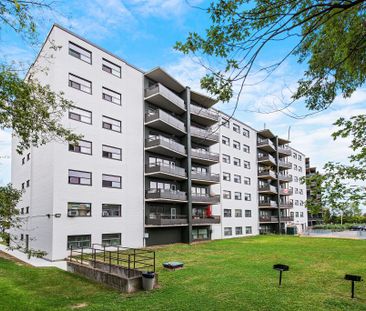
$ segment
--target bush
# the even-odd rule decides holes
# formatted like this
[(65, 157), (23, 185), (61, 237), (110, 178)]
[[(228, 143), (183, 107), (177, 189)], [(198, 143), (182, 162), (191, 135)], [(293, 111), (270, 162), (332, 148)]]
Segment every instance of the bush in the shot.
[(366, 224), (361, 224), (348, 223), (344, 224), (330, 224), (316, 225), (311, 228), (316, 229), (325, 229), (335, 231), (339, 231), (350, 230), (352, 226), (357, 226), (364, 225)]

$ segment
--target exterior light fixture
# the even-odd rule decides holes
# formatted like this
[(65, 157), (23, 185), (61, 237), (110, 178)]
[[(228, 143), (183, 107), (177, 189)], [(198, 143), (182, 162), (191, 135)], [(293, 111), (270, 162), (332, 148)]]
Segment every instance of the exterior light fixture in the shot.
[(351, 298), (353, 298), (356, 296), (354, 295), (355, 289), (355, 282), (359, 282), (363, 280), (362, 279), (361, 276), (346, 274), (345, 276), (345, 280), (348, 280), (352, 282), (351, 287)]
[(282, 282), (282, 272), (285, 271), (289, 271), (289, 266), (281, 264), (275, 264), (274, 266), (273, 264), (273, 269), (278, 271), (280, 272), (279, 279), (279, 286), (281, 286)]

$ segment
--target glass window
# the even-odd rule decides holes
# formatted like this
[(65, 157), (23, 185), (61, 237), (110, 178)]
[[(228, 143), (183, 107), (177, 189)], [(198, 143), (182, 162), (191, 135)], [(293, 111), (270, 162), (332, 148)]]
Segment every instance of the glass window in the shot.
[(244, 200), (247, 201), (251, 201), (251, 194), (249, 193), (245, 193), (244, 196)]
[(240, 150), (240, 142), (234, 140), (233, 143), (233, 147), (236, 149)]
[(68, 173), (68, 180), (69, 184), (89, 185), (92, 185), (92, 173), (90, 172), (81, 171), (73, 170), (69, 170)]
[(230, 156), (225, 154), (224, 155), (223, 153), (222, 158), (223, 163), (230, 164), (231, 160), (230, 161)]
[(231, 174), (226, 172), (223, 172), (223, 180), (228, 181), (232, 180), (231, 179)]
[(222, 136), (222, 144), (229, 146), (230, 146), (230, 138), (226, 137), (227, 136)]
[(92, 94), (92, 82), (77, 76), (73, 74), (69, 73), (69, 81), (68, 85), (73, 88), (84, 92), (90, 94)]
[(70, 119), (84, 123), (88, 124), (92, 124), (92, 112), (87, 110), (85, 110), (74, 106), (70, 108), (69, 113), (69, 119)]
[(225, 127), (230, 128), (230, 121), (228, 119), (222, 118), (221, 124)]
[(31, 160), (30, 159), (30, 153), (28, 153), (27, 156), (27, 161)]
[(119, 233), (111, 233), (107, 234), (102, 234), (102, 245), (107, 246), (117, 245), (121, 245), (121, 234)]
[(84, 140), (79, 140), (77, 145), (69, 144), (69, 151), (85, 154), (91, 155), (92, 153), (92, 142)]
[(26, 183), (26, 184), (27, 189), (30, 185), (30, 180), (27, 180)]
[(102, 217), (121, 217), (121, 205), (119, 204), (102, 204)]
[(111, 90), (104, 87), (103, 86), (102, 93), (102, 98), (107, 101), (111, 102), (118, 105), (121, 105), (121, 94), (117, 92)]
[(244, 184), (246, 185), (250, 185), (251, 183), (251, 179), (248, 177), (244, 177)]
[(194, 229), (193, 227), (192, 232), (192, 236), (193, 240), (201, 240), (208, 239), (209, 234), (208, 233), (208, 229), (205, 228), (201, 229)]
[(223, 190), (223, 198), (226, 199), (231, 199), (231, 191)]
[(246, 153), (250, 153), (250, 147), (249, 146), (244, 144), (243, 147), (243, 151)]
[(250, 137), (250, 133), (249, 130), (243, 128), (243, 136), (244, 136), (249, 138)]
[(252, 211), (250, 210), (245, 210), (245, 217), (249, 218), (252, 217)]
[(240, 126), (237, 124), (233, 124), (233, 131), (239, 133), (240, 133)]
[(67, 249), (76, 248), (90, 248), (91, 246), (91, 235), (73, 235), (67, 237)]
[(242, 217), (242, 210), (240, 209), (235, 209), (235, 217)]
[(248, 161), (244, 161), (244, 168), (249, 169), (250, 169), (250, 162)]
[(105, 130), (106, 129), (121, 133), (121, 121), (114, 119), (113, 119), (109, 117), (103, 116), (102, 121), (102, 126)]
[(246, 226), (246, 234), (252, 234), (252, 227), (250, 226)]
[(121, 78), (121, 67), (103, 58), (102, 61), (102, 70), (115, 76)]
[(237, 183), (241, 183), (241, 176), (239, 175), (234, 174), (234, 182)]
[(75, 44), (76, 43), (69, 42), (69, 55), (73, 56), (87, 63), (91, 64), (92, 62), (92, 53), (86, 49), (81, 47), (80, 46)]
[(231, 209), (224, 209), (224, 217), (231, 217)]
[(231, 236), (232, 234), (232, 228), (230, 227), (224, 227), (224, 236)]
[(117, 176), (113, 175), (102, 174), (102, 187), (113, 188), (121, 188), (121, 176)]
[(68, 205), (68, 216), (71, 217), (90, 217), (91, 215), (91, 203), (81, 203), (69, 202)]
[(235, 158), (234, 156), (233, 160), (233, 164), (236, 166), (241, 166), (241, 160), (239, 158)]
[(234, 195), (235, 200), (242, 200), (242, 193), (240, 192), (235, 192)]
[(104, 145), (102, 145), (102, 157), (105, 158), (113, 159), (122, 161), (122, 149), (120, 148)]
[(243, 228), (241, 227), (236, 227), (235, 230), (236, 235), (242, 235), (243, 233)]
[(25, 163), (25, 158), (23, 156), (22, 161), (22, 165), (26, 164)]

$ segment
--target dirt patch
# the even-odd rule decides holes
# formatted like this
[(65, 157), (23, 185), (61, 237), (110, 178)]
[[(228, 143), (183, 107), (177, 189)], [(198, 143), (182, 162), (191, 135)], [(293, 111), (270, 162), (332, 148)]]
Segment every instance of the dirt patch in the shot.
[(0, 258), (6, 259), (14, 262), (18, 265), (21, 266), (31, 266), (31, 265), (17, 258), (2, 251), (0, 251)]
[(79, 309), (87, 307), (89, 305), (86, 303), (81, 303), (71, 306), (71, 309)]

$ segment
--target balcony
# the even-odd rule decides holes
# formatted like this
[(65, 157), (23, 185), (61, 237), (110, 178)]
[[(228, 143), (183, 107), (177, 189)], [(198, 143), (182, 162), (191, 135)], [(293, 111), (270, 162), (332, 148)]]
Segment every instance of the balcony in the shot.
[(173, 92), (161, 84), (157, 83), (150, 87), (145, 89), (145, 100), (159, 107), (175, 113), (182, 113), (186, 111), (184, 100), (182, 99)]
[(219, 142), (219, 135), (215, 133), (212, 133), (210, 130), (206, 129), (202, 129), (197, 127), (191, 126), (191, 138), (192, 142), (202, 145), (210, 146)]
[(294, 217), (292, 216), (281, 216), (281, 222), (292, 222), (294, 221)]
[(164, 155), (174, 157), (181, 158), (186, 157), (186, 151), (184, 146), (178, 143), (171, 139), (161, 136), (157, 136), (155, 137), (151, 137), (146, 139), (145, 142), (145, 150)]
[(271, 140), (269, 139), (261, 139), (257, 141), (257, 148), (258, 148), (267, 152), (274, 152), (276, 151), (275, 146)]
[(197, 204), (218, 204), (220, 201), (220, 195), (201, 195), (192, 193), (192, 203)]
[(280, 208), (293, 208), (293, 203), (284, 201), (280, 201)]
[(276, 173), (272, 170), (262, 170), (258, 172), (258, 177), (261, 178), (275, 180), (276, 178)]
[(276, 162), (274, 157), (268, 154), (266, 155), (258, 155), (258, 163), (270, 165), (276, 165)]
[(292, 167), (292, 164), (288, 162), (280, 160), (279, 159), (278, 165), (280, 168), (289, 169), (293, 168)]
[(279, 156), (291, 156), (291, 149), (287, 148), (289, 147), (282, 146), (278, 146), (277, 151), (278, 149), (278, 153), (281, 155)]
[(165, 165), (161, 163), (158, 164), (152, 163), (145, 165), (145, 175), (148, 176), (153, 176), (159, 178), (171, 179), (178, 180), (183, 180), (187, 178), (187, 175), (185, 169), (180, 167), (174, 166)]
[(170, 214), (161, 214), (157, 215), (154, 215), (154, 218), (146, 217), (145, 221), (145, 225), (150, 226), (184, 226), (188, 224), (188, 220), (187, 215), (177, 215), (173, 216)]
[(292, 182), (293, 178), (292, 176), (285, 174), (278, 174), (278, 180), (281, 182)]
[(280, 191), (280, 195), (284, 195), (288, 196), (293, 194), (293, 190), (292, 190), (288, 188), (282, 188), (281, 186)]
[(272, 200), (260, 200), (259, 203), (259, 207), (262, 208), (277, 208), (277, 206), (278, 206), (276, 201)]
[[(264, 223), (278, 223), (278, 216), (260, 216), (259, 218), (259, 222)], [(294, 221), (294, 217), (290, 216), (281, 216), (280, 219), (281, 222), (289, 222)]]
[(193, 216), (192, 221), (192, 225), (196, 225), (215, 224), (219, 224), (220, 222), (220, 216), (202, 217), (197, 217)]
[(191, 152), (192, 159), (196, 162), (201, 164), (208, 165), (214, 164), (219, 162), (219, 154), (215, 153), (200, 149), (192, 149)]
[(206, 126), (210, 126), (218, 122), (219, 120), (219, 116), (217, 112), (209, 110), (205, 108), (194, 105), (190, 105), (191, 116), (191, 120), (198, 123)]
[(258, 188), (258, 192), (260, 193), (264, 193), (277, 194), (277, 188), (275, 186), (271, 185), (259, 185)]
[(177, 136), (181, 136), (186, 134), (186, 128), (183, 122), (162, 110), (158, 109), (159, 110), (150, 111), (145, 114), (145, 125), (155, 129), (169, 133)]
[(178, 201), (185, 202), (187, 201), (187, 197), (186, 192), (178, 191), (180, 190), (162, 189), (150, 189), (148, 190), (147, 190), (145, 195), (146, 201), (154, 201), (159, 202), (159, 201), (163, 202), (168, 201)]
[(192, 171), (191, 176), (193, 182), (197, 182), (203, 184), (212, 184), (219, 183), (220, 181), (220, 175), (207, 172), (208, 173), (198, 172)]

